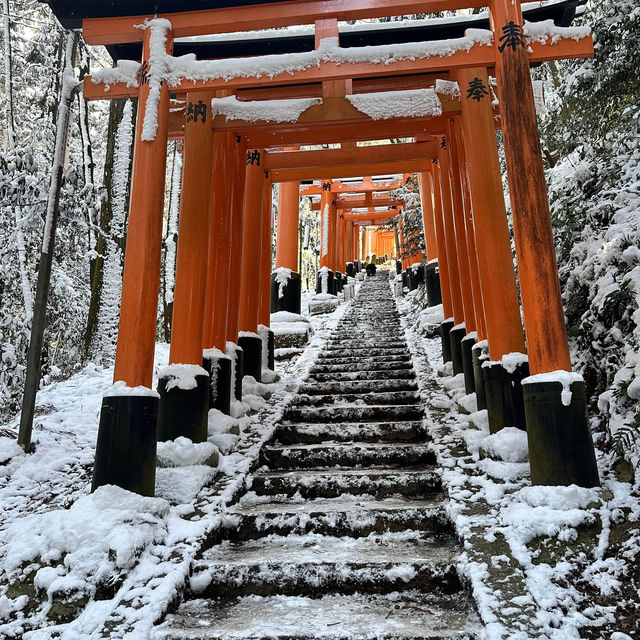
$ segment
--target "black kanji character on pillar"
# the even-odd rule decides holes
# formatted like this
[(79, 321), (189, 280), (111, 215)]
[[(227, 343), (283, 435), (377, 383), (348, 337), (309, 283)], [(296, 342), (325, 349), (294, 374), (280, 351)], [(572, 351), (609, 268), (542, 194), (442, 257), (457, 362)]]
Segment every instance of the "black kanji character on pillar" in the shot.
[(329, 182), (324, 182), (322, 185), (322, 189), (323, 191), (327, 191), (331, 189), (331, 183)]
[(446, 149), (446, 138), (443, 136), (442, 135), (441, 142), (441, 149)]
[(144, 61), (141, 66), (140, 71), (140, 86), (148, 84), (149, 78), (149, 66), (147, 61)]
[(187, 110), (187, 122), (197, 122), (199, 117), (201, 117), (203, 123), (206, 123), (207, 113), (207, 105), (201, 100), (196, 104), (189, 102)]
[(490, 95), (486, 87), (480, 78), (476, 77), (469, 83), (467, 98), (470, 98), (479, 102), (487, 95)]
[(257, 150), (247, 151), (246, 164), (249, 165), (253, 165), (260, 166), (261, 156), (260, 152)]
[(504, 35), (499, 39), (502, 44), (498, 47), (499, 52), (503, 53), (505, 49), (509, 47), (514, 51), (516, 51), (518, 46), (525, 47), (525, 40), (524, 42), (522, 26), (511, 21), (501, 29)]

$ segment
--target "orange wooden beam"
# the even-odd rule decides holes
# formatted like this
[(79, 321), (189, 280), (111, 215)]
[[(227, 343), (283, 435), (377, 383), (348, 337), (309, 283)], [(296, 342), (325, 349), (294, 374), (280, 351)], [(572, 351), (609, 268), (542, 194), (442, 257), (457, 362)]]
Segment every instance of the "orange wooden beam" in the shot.
[(273, 182), (279, 182), (313, 180), (322, 177), (329, 179), (339, 178), (358, 177), (371, 174), (376, 175), (395, 174), (410, 171), (415, 172), (428, 170), (431, 160), (410, 160), (391, 161), (380, 163), (372, 163), (349, 165), (343, 165), (320, 168), (301, 168), (271, 170), (269, 174)]
[[(172, 24), (175, 37), (182, 37), (274, 28), (297, 25), (310, 24), (321, 18), (335, 18), (340, 21), (355, 20), (365, 18), (386, 17), (425, 12), (434, 12), (464, 8), (472, 8), (486, 6), (482, 0), (348, 0), (297, 0), (299, 1), (240, 6), (162, 14), (157, 17), (168, 19)], [(143, 32), (139, 27), (145, 20), (156, 17), (152, 14), (135, 16), (110, 18), (95, 18), (83, 20), (83, 37), (89, 45), (106, 45), (141, 41)]]
[[(343, 210), (355, 208), (372, 207), (391, 207), (395, 205), (401, 206), (402, 202), (389, 196), (380, 196), (382, 197), (368, 198), (352, 198), (348, 199), (342, 198), (336, 198), (335, 203), (336, 209)], [(311, 209), (314, 211), (320, 210), (320, 202), (318, 201), (312, 203)]]
[(329, 167), (352, 164), (380, 163), (411, 159), (417, 160), (434, 158), (437, 153), (437, 145), (434, 141), (413, 143), (394, 144), (359, 147), (348, 149), (336, 149), (313, 151), (269, 152), (265, 153), (264, 167), (265, 171), (272, 171), (286, 169), (322, 169)]
[[(390, 191), (397, 189), (400, 185), (400, 181), (372, 183), (344, 183), (337, 181), (332, 183), (331, 193), (358, 193), (356, 194)], [(312, 196), (321, 194), (321, 185), (310, 185), (300, 190), (300, 196)]]
[(345, 220), (357, 222), (371, 221), (372, 222), (384, 222), (393, 218), (398, 215), (398, 210), (394, 209), (388, 209), (387, 211), (375, 212), (376, 213), (357, 212), (347, 213), (343, 214)]

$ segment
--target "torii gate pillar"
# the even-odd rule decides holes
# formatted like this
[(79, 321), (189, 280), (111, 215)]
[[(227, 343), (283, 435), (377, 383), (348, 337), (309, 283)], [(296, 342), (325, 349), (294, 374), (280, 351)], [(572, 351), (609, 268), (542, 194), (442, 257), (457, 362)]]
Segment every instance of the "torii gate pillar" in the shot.
[(246, 168), (243, 206), (244, 228), (242, 238), (242, 258), (240, 274), (240, 300), (238, 320), (238, 345), (243, 349), (244, 363), (243, 375), (251, 376), (261, 383), (262, 361), (262, 340), (258, 333), (258, 317), (260, 293), (260, 275), (263, 221), (264, 215), (263, 200), (265, 185), (265, 175), (261, 160), (265, 154), (262, 149), (248, 149), (246, 155)]
[(271, 277), (271, 313), (285, 311), (300, 314), (301, 310), (301, 277), (298, 272), (299, 214), (299, 182), (284, 182), (279, 184), (278, 221), (275, 270)]
[(262, 234), (261, 245), (260, 272), (260, 286), (258, 320), (258, 332), (263, 342), (263, 369), (274, 370), (275, 337), (274, 332), (270, 329), (272, 288), (271, 287), (273, 217), (272, 197), (273, 183), (268, 177), (264, 182)]
[[(127, 241), (120, 318), (114, 375), (114, 383), (120, 383), (103, 399), (92, 482), (92, 490), (109, 483), (146, 496), (153, 496), (155, 487), (157, 417), (159, 402), (158, 394), (151, 389), (152, 383), (161, 256), (164, 196), (169, 109), (169, 91), (165, 82), (160, 86), (155, 104), (157, 111), (157, 128), (154, 132), (144, 131), (145, 116), (151, 87), (146, 83), (139, 88), (138, 109)], [(143, 39), (143, 61), (150, 61), (151, 27), (144, 30)], [(166, 51), (171, 54), (173, 48), (172, 32), (166, 32)]]
[(335, 210), (332, 206), (332, 202), (333, 196), (331, 190), (332, 181), (328, 180), (322, 182), (322, 189), (320, 205), (320, 270), (317, 275), (316, 284), (316, 293), (334, 294), (333, 247), (333, 238), (335, 234)]
[(431, 182), (430, 175), (426, 172), (420, 172), (418, 175), (418, 184), (421, 203), (427, 262), (424, 275), (427, 294), (427, 303), (429, 307), (435, 306), (442, 303), (442, 298), (440, 284), (438, 254), (438, 248), (431, 190)]
[(178, 437), (187, 437), (193, 442), (206, 442), (207, 436), (210, 376), (203, 366), (204, 315), (207, 280), (208, 238), (213, 158), (213, 133), (210, 116), (211, 92), (203, 94), (188, 93), (186, 100), (190, 112), (196, 114), (185, 123), (183, 162), (183, 186), (180, 208), (175, 286), (169, 365), (159, 372), (158, 390), (160, 394), (158, 428), (158, 441), (174, 440)]
[[(520, 4), (511, 0), (492, 0), (489, 4), (496, 59), (496, 67), (506, 161), (513, 215), (514, 232), (519, 269), (521, 294), (530, 368), (533, 376), (524, 380), (524, 397), (532, 480), (534, 484), (596, 486), (600, 484), (587, 416), (584, 382), (580, 376), (570, 374), (571, 368), (542, 157), (539, 138), (522, 14)], [(569, 386), (570, 394), (563, 393), (565, 386)]]

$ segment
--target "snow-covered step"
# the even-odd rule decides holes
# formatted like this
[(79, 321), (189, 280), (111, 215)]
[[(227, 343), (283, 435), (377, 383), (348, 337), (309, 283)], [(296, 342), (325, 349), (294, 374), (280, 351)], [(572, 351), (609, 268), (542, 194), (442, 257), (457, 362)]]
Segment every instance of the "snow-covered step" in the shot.
[(366, 337), (349, 337), (342, 338), (334, 337), (329, 339), (328, 346), (333, 347), (343, 347), (348, 348), (354, 346), (393, 346), (407, 348), (406, 340), (399, 334), (394, 335), (382, 334)]
[(462, 594), (444, 596), (409, 590), (390, 594), (325, 595), (320, 598), (289, 596), (251, 596), (235, 598), (188, 600), (156, 630), (157, 638), (167, 640), (255, 640), (262, 638), (277, 640), (397, 640), (401, 638), (409, 640), (472, 640), (479, 636), (481, 626), (469, 600)]
[(294, 501), (288, 496), (275, 496), (268, 499), (251, 492), (242, 497), (240, 502), (227, 510), (234, 526), (227, 534), (235, 540), (253, 539), (271, 534), (281, 535), (311, 533), (358, 537), (378, 533), (404, 531), (408, 529), (432, 532), (436, 534), (451, 533), (452, 526), (445, 513), (443, 496), (439, 494), (428, 494), (417, 499), (405, 496), (396, 496), (379, 500), (366, 496), (342, 495), (338, 497)]
[(242, 542), (224, 541), (205, 551), (201, 559), (194, 564), (190, 581), (191, 593), (197, 597), (239, 596), (252, 594), (265, 596), (279, 594), (305, 596), (316, 596), (326, 593), (387, 593), (402, 589), (421, 589), (443, 593), (454, 593), (461, 590), (461, 586), (455, 566), (457, 543), (450, 536), (437, 536), (423, 532), (406, 531), (401, 533), (374, 534), (366, 537), (336, 537), (317, 534), (279, 536), (275, 535)]
[(299, 394), (312, 395), (338, 394), (347, 393), (353, 394), (377, 392), (413, 391), (419, 389), (416, 380), (402, 380), (357, 381), (348, 384), (342, 383), (328, 383), (302, 384), (298, 389)]
[(334, 424), (328, 423), (281, 423), (276, 430), (276, 441), (285, 444), (308, 443), (320, 443), (325, 441), (360, 442), (414, 442), (423, 440), (428, 437), (421, 421), (388, 421), (364, 423), (360, 422)]
[(353, 370), (323, 371), (313, 372), (307, 377), (306, 382), (311, 384), (313, 381), (324, 382), (343, 382), (363, 380), (385, 380), (408, 379), (415, 379), (415, 374), (411, 367), (400, 368), (369, 370)]
[(347, 348), (341, 347), (335, 347), (327, 346), (324, 351), (324, 355), (339, 354), (342, 356), (361, 356), (366, 357), (377, 356), (381, 356), (389, 358), (395, 355), (407, 355), (407, 347), (389, 346), (381, 346), (375, 347), (359, 346)]
[(379, 499), (399, 495), (419, 497), (441, 490), (441, 478), (439, 473), (427, 467), (400, 470), (387, 468), (345, 469), (333, 469), (306, 471), (274, 472), (260, 472), (253, 475), (251, 490), (260, 495), (282, 495), (295, 496), (302, 499), (331, 498), (346, 494), (357, 495), (369, 495)]
[(435, 455), (433, 450), (428, 444), (404, 443), (328, 443), (287, 446), (270, 446), (263, 449), (261, 458), (263, 463), (268, 465), (272, 469), (308, 469), (320, 467), (364, 467), (386, 465), (409, 467), (435, 463)]
[(416, 404), (419, 400), (419, 395), (414, 391), (394, 391), (377, 393), (373, 392), (356, 394), (351, 393), (318, 395), (310, 395), (302, 394), (298, 395), (296, 400), (299, 405), (319, 407), (332, 406), (348, 407), (356, 409), (362, 406), (379, 405), (401, 405)]
[(372, 362), (365, 360), (359, 362), (346, 364), (340, 363), (332, 363), (328, 360), (315, 364), (311, 371), (312, 374), (319, 373), (331, 373), (335, 372), (354, 373), (361, 371), (369, 371), (373, 372), (388, 371), (408, 370), (413, 373), (412, 363), (409, 361), (392, 359), (394, 360), (388, 360), (376, 362)]
[(338, 407), (323, 407), (319, 408), (309, 407), (291, 407), (286, 411), (285, 419), (289, 421), (312, 422), (373, 422), (406, 420), (411, 421), (421, 420), (423, 416), (423, 410), (421, 406), (415, 405), (407, 405), (393, 406), (380, 405), (376, 406)]
[(321, 353), (316, 361), (317, 364), (324, 364), (328, 362), (335, 364), (348, 364), (364, 362), (374, 364), (381, 363), (389, 360), (400, 361), (410, 361), (411, 357), (404, 349), (390, 355), (378, 356), (373, 355), (353, 354), (347, 349), (334, 352), (327, 352)]

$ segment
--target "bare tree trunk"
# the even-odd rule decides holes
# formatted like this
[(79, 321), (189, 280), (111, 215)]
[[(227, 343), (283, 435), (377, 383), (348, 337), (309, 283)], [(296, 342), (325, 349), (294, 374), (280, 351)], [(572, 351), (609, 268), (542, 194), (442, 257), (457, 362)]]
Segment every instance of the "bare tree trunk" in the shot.
[(106, 240), (110, 233), (111, 222), (113, 214), (113, 169), (117, 130), (122, 117), (125, 103), (124, 99), (110, 100), (109, 121), (108, 125), (104, 175), (103, 181), (105, 193), (101, 203), (100, 219), (99, 223), (100, 229), (96, 240), (94, 265), (91, 271), (91, 292), (85, 337), (85, 352), (88, 356), (94, 334), (98, 324), (104, 272), (104, 259), (106, 251)]
[(8, 145), (9, 149), (14, 149), (15, 143), (13, 105), (12, 78), (12, 62), (11, 39), (11, 31), (9, 15), (9, 0), (3, 0), (4, 48), (5, 108)]
[(163, 325), (165, 342), (170, 342), (172, 312), (173, 308), (175, 275), (175, 264), (178, 236), (177, 237), (181, 187), (182, 181), (182, 156), (178, 153), (177, 144), (174, 150), (171, 183), (171, 187), (167, 235), (165, 242), (164, 292)]
[(39, 268), (33, 319), (28, 353), (25, 389), (23, 398), (18, 443), (28, 452), (31, 447), (31, 439), (36, 397), (40, 376), (40, 365), (54, 247), (56, 230), (59, 213), (59, 204), (65, 158), (67, 147), (72, 104), (75, 92), (79, 87), (73, 72), (73, 65), (79, 36), (77, 32), (70, 32), (67, 37), (64, 72), (62, 78), (58, 115), (56, 139), (44, 231), (42, 250)]

